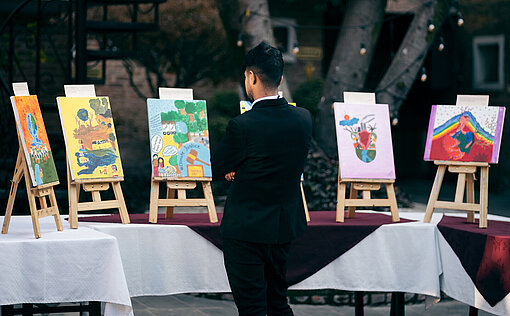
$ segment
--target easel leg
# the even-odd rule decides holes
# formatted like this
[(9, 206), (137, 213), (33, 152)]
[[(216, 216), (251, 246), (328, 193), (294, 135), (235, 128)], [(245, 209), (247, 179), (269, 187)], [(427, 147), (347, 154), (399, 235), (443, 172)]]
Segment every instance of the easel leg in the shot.
[(119, 204), (119, 211), (122, 223), (125, 224), (129, 224), (130, 220), (124, 198), (120, 182), (113, 182), (112, 185), (115, 197)]
[(69, 223), (71, 229), (78, 229), (78, 222), (77, 218), (78, 214), (77, 206), (78, 202), (78, 191), (77, 184), (72, 182), (71, 172), (68, 160), (66, 155), (67, 178), (68, 198), (68, 203)]
[(38, 212), (34, 195), (31, 188), (31, 183), (30, 178), (28, 172), (28, 167), (24, 161), (24, 175), (26, 187), (27, 194), (29, 203), (33, 226), (35, 238), (39, 238), (41, 237), (40, 228), (38, 220), (39, 219)]
[(439, 165), (438, 168), (435, 179), (433, 184), (427, 205), (426, 212), (424, 220), (424, 222), (429, 223), (431, 220), (434, 209), (435, 204), (438, 198), (442, 183), (446, 167), (445, 165)]
[[(357, 197), (358, 191), (354, 188), (354, 184), (352, 182), (350, 185), (350, 192), (349, 199), (357, 199)], [(355, 214), (356, 206), (349, 206), (348, 209), (348, 218), (354, 218), (355, 216)]]
[(487, 228), (488, 203), (488, 179), (489, 175), (488, 168), (490, 167), (486, 166), (488, 167), (480, 167), (480, 212), (479, 227), (482, 228)]
[[(466, 199), (467, 203), (474, 203), (475, 201), (474, 180), (474, 174), (467, 174), (466, 177)], [(467, 222), (472, 223), (476, 222), (475, 221), (474, 211), (467, 211)]]
[(209, 215), (210, 223), (214, 223), (218, 222), (217, 214), (214, 201), (210, 182), (202, 182), (203, 192), (204, 190), (204, 196), (207, 202), (207, 207)]
[(455, 198), (455, 203), (463, 203), (465, 189), (466, 179), (466, 174), (464, 173), (459, 173), (458, 176), (456, 189)]
[(346, 191), (346, 185), (345, 183), (341, 183), (339, 182), (338, 186), (337, 195), (337, 199), (336, 218), (336, 222), (344, 222), (344, 218), (345, 214), (344, 214), (346, 195), (345, 197)]
[(22, 155), (19, 150), (17, 158), (16, 164), (12, 181), (6, 210), (2, 230), (2, 234), (6, 234), (8, 231), (14, 203), (17, 191), (18, 185), (21, 179), (22, 175)]
[(399, 222), (400, 220), (398, 210), (398, 206), (396, 198), (396, 196), (393, 183), (386, 183), (385, 186), (386, 186), (386, 190), (389, 202), (390, 202), (390, 209), (393, 223), (394, 222)]
[(57, 201), (55, 195), (54, 191), (52, 188), (51, 191), (49, 195), (50, 205), (56, 209), (56, 214), (53, 215), (57, 228), (58, 231), (62, 231), (63, 229), (63, 227), (58, 209)]
[(73, 229), (77, 229), (78, 227), (78, 212), (77, 207), (78, 202), (77, 189), (76, 184), (69, 183), (68, 186), (69, 208), (69, 223), (71, 228)]
[(308, 208), (304, 191), (303, 185), (303, 181), (300, 182), (300, 187), (302, 196), (303, 204), (305, 213), (306, 221), (309, 222), (310, 220), (310, 218)]
[[(175, 189), (172, 189), (167, 187), (167, 191), (166, 198), (169, 199), (175, 199), (176, 194)], [(169, 206), (167, 207), (166, 208), (166, 218), (173, 218), (174, 214), (174, 208), (173, 206)]]
[(159, 182), (152, 180), (151, 183), (150, 199), (149, 212), (149, 222), (152, 223), (157, 223), (158, 216), (158, 212), (159, 186)]

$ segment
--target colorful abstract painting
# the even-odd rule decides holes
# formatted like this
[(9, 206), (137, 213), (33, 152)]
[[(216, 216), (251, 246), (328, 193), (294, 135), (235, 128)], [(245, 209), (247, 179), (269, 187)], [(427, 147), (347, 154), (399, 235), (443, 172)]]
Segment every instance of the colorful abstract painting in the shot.
[(58, 177), (51, 149), (49, 143), (38, 101), (37, 96), (33, 95), (29, 96), (17, 96), (11, 97), (11, 103), (14, 111), (17, 127), (25, 155), (27, 162), (33, 186), (41, 185), (58, 181)]
[(147, 99), (151, 155), (152, 173), (154, 177), (163, 177), (167, 178), (186, 177), (195, 178), (212, 177), (208, 131), (207, 112), (206, 102), (202, 100), (192, 100)]
[(57, 100), (71, 172), (72, 179), (97, 179), (117, 177), (123, 177), (123, 172), (117, 139), (115, 131), (111, 108), (108, 97), (58, 97)]
[(463, 162), (482, 162), (497, 163), (499, 155), (504, 119), (505, 107), (489, 106), (477, 106), (433, 105), (431, 111), (424, 158), (426, 160), (462, 161)]
[(395, 179), (395, 173), (391, 133), (388, 105), (382, 104), (356, 104), (334, 103), (334, 108), (337, 142), (339, 155), (340, 173), (342, 179)]

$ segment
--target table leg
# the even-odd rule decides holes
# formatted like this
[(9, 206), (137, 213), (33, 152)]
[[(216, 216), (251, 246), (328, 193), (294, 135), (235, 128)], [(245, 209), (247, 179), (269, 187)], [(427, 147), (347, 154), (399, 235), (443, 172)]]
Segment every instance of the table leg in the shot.
[(354, 303), (355, 301), (355, 316), (363, 316), (364, 314), (364, 292), (360, 291), (357, 291), (353, 294), (355, 294)]
[(405, 316), (405, 299), (404, 294), (406, 293), (400, 292), (393, 292), (392, 294), (391, 303), (390, 316)]
[(469, 309), (469, 316), (477, 316), (478, 314), (478, 309), (474, 307), (470, 306)]

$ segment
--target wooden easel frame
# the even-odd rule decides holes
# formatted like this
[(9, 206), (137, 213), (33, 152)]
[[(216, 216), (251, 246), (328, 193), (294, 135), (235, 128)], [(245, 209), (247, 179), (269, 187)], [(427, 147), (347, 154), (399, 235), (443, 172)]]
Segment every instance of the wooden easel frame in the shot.
[[(1, 233), (7, 235), (16, 195), (19, 183), (24, 176), (29, 205), (33, 226), (35, 238), (41, 238), (39, 222), (39, 218), (53, 215), (58, 232), (63, 230), (63, 228), (53, 186), (59, 185), (59, 181), (41, 185), (34, 187), (32, 184), (29, 169), (24, 151), (17, 124), (16, 123), (19, 147), (13, 178), (11, 184), (5, 215)], [(28, 91), (28, 85), (25, 81), (24, 83), (13, 83), (14, 92), (16, 96), (26, 95), (30, 95)], [(39, 198), (40, 209), (38, 209), (35, 198)], [(47, 199), (48, 196), (50, 206), (48, 206)]]
[[(120, 184), (124, 179), (123, 177), (98, 179), (72, 179), (71, 169), (70, 169), (68, 153), (66, 148), (67, 181), (68, 187), (69, 217), (70, 228), (74, 229), (78, 229), (78, 211), (88, 211), (118, 208), (122, 223), (129, 224), (130, 222), (129, 216)], [(66, 97), (96, 97), (94, 85), (64, 85)], [(111, 186), (114, 193), (115, 199), (102, 201), (100, 192), (108, 190)], [(81, 189), (92, 194), (92, 202), (79, 202), (79, 197)]]
[[(427, 205), (424, 222), (430, 223), (435, 208), (455, 210), (465, 210), (467, 213), (467, 221), (470, 223), (475, 223), (475, 212), (479, 212), (480, 216), (479, 223), (479, 228), (487, 228), (488, 202), (488, 191), (489, 163), (479, 162), (438, 161), (433, 161), (438, 167), (436, 174)], [(442, 201), (438, 200), (439, 194), (446, 169), (451, 173), (458, 174), (454, 201)], [(465, 105), (488, 106), (489, 95), (458, 95), (456, 105)], [(475, 203), (475, 188), (474, 184), (475, 176), (478, 167), (480, 171), (480, 196), (479, 203)], [(464, 193), (466, 193), (466, 202), (464, 202)]]
[[(395, 179), (345, 179), (341, 178), (340, 167), (339, 165), (338, 180), (337, 195), (336, 218), (336, 222), (344, 222), (345, 213), (345, 207), (348, 207), (348, 214), (347, 218), (355, 218), (356, 207), (389, 207), (391, 212), (392, 220), (394, 222), (400, 221), (394, 186)], [(375, 99), (375, 93), (344, 92), (344, 102), (352, 104), (376, 104)], [(371, 196), (371, 191), (376, 191), (380, 189), (381, 185), (385, 186), (387, 195), (387, 199), (373, 199)], [(348, 182), (350, 185), (350, 191), (349, 198), (346, 198), (346, 189)], [(362, 195), (362, 199), (357, 198), (359, 191)]]
[[(158, 217), (158, 210), (159, 206), (166, 206), (166, 218), (172, 218), (174, 214), (174, 207), (179, 206), (203, 206), (207, 207), (210, 222), (214, 223), (218, 222), (217, 214), (211, 187), (212, 178), (207, 177), (199, 178), (175, 178), (155, 177), (151, 174), (151, 183), (149, 215), (149, 223), (157, 223)], [(167, 88), (159, 88), (160, 99), (172, 99), (193, 100), (193, 93), (192, 89)], [(203, 188), (204, 198), (197, 198), (189, 199), (186, 194), (186, 190), (194, 189), (199, 182)], [(162, 182), (166, 184), (166, 198), (159, 198), (159, 189)]]

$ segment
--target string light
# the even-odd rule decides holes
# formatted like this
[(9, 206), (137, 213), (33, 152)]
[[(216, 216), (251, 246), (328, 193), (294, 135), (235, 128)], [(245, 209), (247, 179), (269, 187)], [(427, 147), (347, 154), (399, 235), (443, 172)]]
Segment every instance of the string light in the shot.
[(429, 19), (428, 22), (428, 30), (429, 32), (433, 32), (435, 30), (435, 26), (432, 21), (432, 20)]
[(440, 42), (438, 46), (438, 49), (441, 53), (444, 50), (445, 46), (443, 37), (441, 35), (440, 40)]
[(460, 11), (457, 14), (457, 24), (460, 28), (464, 23), (464, 20), (462, 15)]
[(367, 49), (365, 47), (364, 43), (361, 43), (360, 48), (360, 55), (365, 55), (367, 51)]
[(396, 118), (393, 118), (392, 123), (393, 126), (396, 126), (398, 123), (398, 118), (394, 117)]
[(242, 34), (240, 34), (238, 35), (237, 46), (240, 47), (243, 45), (243, 41)]
[(427, 76), (426, 69), (425, 67), (422, 67), (420, 80), (423, 82), (425, 82), (427, 80)]
[(298, 43), (294, 43), (294, 45), (292, 51), (293, 54), (296, 55), (299, 53), (299, 48)]

